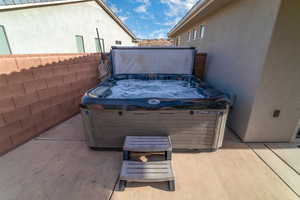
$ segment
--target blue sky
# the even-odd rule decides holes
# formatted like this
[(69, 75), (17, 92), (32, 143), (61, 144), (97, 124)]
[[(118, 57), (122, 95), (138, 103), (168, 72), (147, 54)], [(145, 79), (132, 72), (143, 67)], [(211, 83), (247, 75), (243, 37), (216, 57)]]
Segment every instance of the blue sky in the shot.
[(144, 39), (159, 38), (163, 38), (167, 37), (167, 33), (184, 15), (198, 0), (105, 0), (106, 3), (115, 13), (129, 28), (138, 38)]

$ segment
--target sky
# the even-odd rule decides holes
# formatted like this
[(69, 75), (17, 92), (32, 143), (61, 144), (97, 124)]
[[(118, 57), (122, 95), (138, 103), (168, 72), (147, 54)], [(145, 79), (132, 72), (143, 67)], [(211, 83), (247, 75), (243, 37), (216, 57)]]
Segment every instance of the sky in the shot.
[(171, 29), (186, 13), (198, 0), (104, 0), (106, 3), (113, 11), (128, 27), (138, 38), (143, 39), (166, 38), (168, 33)]

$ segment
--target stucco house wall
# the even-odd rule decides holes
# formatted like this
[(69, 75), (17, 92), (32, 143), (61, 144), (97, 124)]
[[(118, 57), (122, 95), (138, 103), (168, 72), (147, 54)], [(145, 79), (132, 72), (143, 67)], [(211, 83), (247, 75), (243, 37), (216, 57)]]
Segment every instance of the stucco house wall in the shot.
[[(230, 114), (228, 123), (231, 128), (243, 138), (247, 131), (249, 118), (254, 100), (256, 91), (267, 52), (273, 28), (281, 0), (273, 0), (271, 5), (269, 1), (253, 0), (240, 0), (234, 1), (210, 15), (201, 19), (196, 23), (183, 29), (180, 34), (181, 41), (180, 45), (186, 46), (196, 46), (199, 52), (205, 52), (208, 54), (206, 67), (207, 67), (205, 76), (207, 81), (218, 89), (225, 90), (234, 94), (238, 97)], [(205, 25), (205, 30), (204, 37), (189, 41), (187, 39), (187, 31), (191, 31), (194, 27), (198, 31), (200, 24)]]
[[(293, 140), (296, 134), (300, 117), (300, 58), (299, 54), (300, 50), (300, 28), (299, 24), (300, 20), (300, 2), (298, 1), (283, 0), (279, 13), (277, 22), (274, 29), (272, 38), (266, 58), (259, 87), (257, 91), (255, 102), (253, 106), (248, 128), (244, 140), (247, 141), (286, 141)], [(278, 118), (273, 117), (273, 110), (280, 110), (280, 114)]]
[(4, 11), (0, 11), (0, 25), (4, 25), (11, 48), (13, 54), (46, 53), (76, 53), (78, 52), (76, 44), (75, 35), (82, 35), (84, 39), (85, 52), (96, 52), (95, 38), (97, 37), (96, 30), (97, 26), (99, 29), (100, 38), (104, 38), (105, 42), (105, 49), (107, 53), (111, 46), (115, 44), (116, 39), (122, 41), (122, 45), (131, 46), (137, 44), (132, 42), (133, 38), (121, 28), (121, 26), (110, 16), (94, 1), (87, 1), (68, 4), (57, 5), (41, 7), (27, 8)]

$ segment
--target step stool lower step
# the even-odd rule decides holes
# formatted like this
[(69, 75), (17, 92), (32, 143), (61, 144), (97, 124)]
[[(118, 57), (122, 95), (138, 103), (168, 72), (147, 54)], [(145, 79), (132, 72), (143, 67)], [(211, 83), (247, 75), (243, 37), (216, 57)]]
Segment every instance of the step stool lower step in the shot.
[(171, 161), (167, 160), (167, 161), (144, 162), (130, 161), (123, 161), (120, 177), (119, 189), (122, 191), (125, 189), (127, 181), (128, 182), (162, 182), (167, 181), (169, 184), (169, 189), (172, 191), (176, 190), (175, 189), (175, 179), (174, 174), (172, 168)]

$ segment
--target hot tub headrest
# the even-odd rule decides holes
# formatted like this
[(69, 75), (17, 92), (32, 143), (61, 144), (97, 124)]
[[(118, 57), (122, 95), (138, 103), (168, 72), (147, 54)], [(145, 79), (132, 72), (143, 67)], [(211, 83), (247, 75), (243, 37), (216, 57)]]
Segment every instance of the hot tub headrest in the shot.
[(112, 47), (111, 55), (112, 57), (113, 74), (177, 74), (193, 74), (194, 61), (196, 50), (192, 47)]

